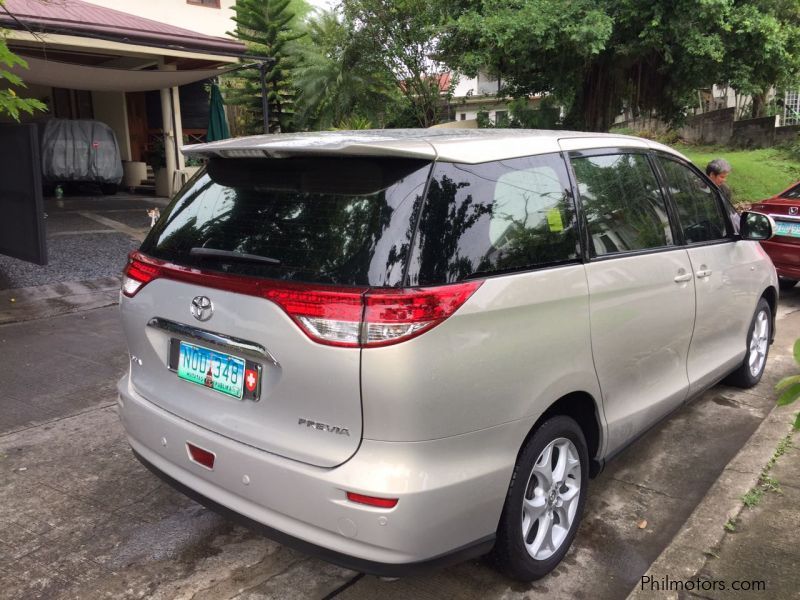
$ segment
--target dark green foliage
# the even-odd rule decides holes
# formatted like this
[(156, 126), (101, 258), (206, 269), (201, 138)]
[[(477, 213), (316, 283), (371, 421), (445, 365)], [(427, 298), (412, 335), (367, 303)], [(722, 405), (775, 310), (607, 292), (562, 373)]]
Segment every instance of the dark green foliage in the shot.
[[(46, 105), (37, 99), (27, 98), (20, 98), (14, 88), (26, 88), (23, 81), (17, 74), (7, 70), (16, 67), (28, 68), (26, 61), (9, 50), (4, 33), (0, 29), (0, 83), (4, 83), (0, 92), (0, 115), (8, 115), (18, 121), (21, 113), (32, 114), (36, 111), (47, 111)], [(4, 1), (0, 0), (0, 8)]]
[(296, 72), (297, 98), (297, 121), (303, 128), (316, 129), (358, 129), (386, 126), (400, 110), (402, 99), (397, 82), (392, 73), (383, 66), (381, 57), (366, 51), (362, 46), (361, 37), (332, 11), (323, 11), (307, 25), (309, 43), (301, 47), (302, 63)]
[[(291, 0), (237, 0), (234, 6), (236, 28), (232, 35), (246, 44), (248, 54), (273, 58), (266, 70), (268, 95), (269, 131), (274, 132), (291, 130), (295, 108), (295, 93), (293, 77), (298, 64), (299, 53), (295, 42), (306, 34), (300, 30), (295, 11), (291, 7)], [(259, 69), (251, 67), (239, 71), (229, 80), (225, 96), (227, 103), (246, 107), (246, 121), (243, 125), (247, 133), (263, 133), (262, 93)], [(244, 64), (253, 62), (245, 59)]]
[(793, 79), (797, 83), (800, 38), (797, 0), (612, 0), (449, 0), (450, 21), (441, 39), (441, 54), (449, 65), (473, 76), (482, 68), (506, 81), (506, 93), (514, 98), (547, 93), (570, 108), (564, 123), (569, 128), (605, 131), (624, 107), (635, 115), (649, 110), (673, 122), (682, 119), (686, 107), (696, 105), (696, 89), (726, 82), (746, 93), (759, 93), (774, 84)]

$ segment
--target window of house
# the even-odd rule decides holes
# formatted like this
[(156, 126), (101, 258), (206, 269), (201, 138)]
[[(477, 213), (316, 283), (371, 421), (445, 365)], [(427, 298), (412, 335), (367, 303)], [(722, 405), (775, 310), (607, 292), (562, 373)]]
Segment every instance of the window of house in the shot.
[(587, 223), (594, 256), (600, 256), (620, 252), (643, 250), (674, 245), (665, 201), (650, 163), (645, 155), (632, 153), (585, 157), (573, 157), (572, 162)]
[(501, 111), (499, 110), (495, 112), (495, 123), (497, 127), (507, 127), (509, 123), (508, 111)]
[(678, 217), (687, 243), (700, 243), (727, 238), (727, 228), (725, 219), (715, 193), (702, 177), (686, 166), (675, 161), (659, 157), (659, 162), (666, 176), (666, 183), (678, 212)]
[(460, 120), (464, 121), (465, 119), (466, 121), (466, 113), (461, 113), (460, 116)]

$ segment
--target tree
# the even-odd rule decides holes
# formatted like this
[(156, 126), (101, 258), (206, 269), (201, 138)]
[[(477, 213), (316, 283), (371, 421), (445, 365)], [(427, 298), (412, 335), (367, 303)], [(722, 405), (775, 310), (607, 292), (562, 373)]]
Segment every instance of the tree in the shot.
[(443, 55), (450, 65), (473, 77), (483, 67), (507, 82), (507, 92), (514, 97), (536, 94), (550, 94), (569, 107), (566, 124), (572, 127), (600, 131), (607, 130), (624, 106), (635, 112), (653, 110), (668, 120), (678, 119), (693, 98), (694, 90), (714, 82), (725, 55), (723, 37), (732, 0), (572, 0), (449, 0), (451, 19), (441, 38)]
[[(293, 77), (298, 61), (298, 53), (292, 43), (304, 36), (301, 19), (298, 14), (308, 10), (308, 6), (301, 0), (237, 0), (234, 7), (236, 30), (229, 34), (246, 43), (248, 54), (272, 59), (266, 66), (266, 78), (270, 132), (291, 130), (295, 95)], [(227, 81), (226, 102), (235, 105), (241, 105), (246, 108), (246, 119), (243, 129), (250, 133), (263, 132), (262, 89), (259, 68), (249, 67), (239, 71)], [(243, 59), (243, 63), (253, 63), (252, 59)]]
[(307, 27), (309, 43), (301, 47), (301, 63), (296, 72), (295, 82), (298, 92), (296, 101), (298, 124), (313, 129), (319, 129), (385, 126), (399, 109), (400, 96), (397, 83), (392, 73), (385, 68), (379, 56), (363, 52), (359, 45), (358, 36), (354, 36), (351, 27), (346, 24), (332, 11), (323, 11), (309, 21)]
[(753, 118), (763, 116), (768, 92), (774, 86), (779, 88), (800, 85), (800, 4), (795, 0), (755, 0), (735, 3), (731, 9), (728, 29), (723, 34), (726, 55), (720, 71), (721, 82), (729, 84), (738, 94), (752, 96), (751, 114)]
[(443, 108), (442, 95), (446, 95), (452, 91), (441, 87), (447, 69), (438, 56), (438, 41), (445, 14), (442, 10), (442, 3), (428, 0), (343, 0), (340, 5), (345, 22), (352, 26), (353, 46), (363, 55), (378, 60), (383, 70), (395, 79), (417, 125), (421, 127), (428, 127), (438, 122)]
[[(18, 122), (21, 113), (32, 114), (36, 111), (47, 111), (46, 105), (37, 99), (19, 97), (13, 87), (25, 87), (23, 80), (16, 74), (8, 70), (16, 67), (27, 68), (27, 62), (15, 54), (8, 48), (5, 32), (0, 31), (0, 64), (7, 68), (0, 67), (0, 80), (5, 80), (11, 87), (0, 89), (0, 115), (8, 115)], [(0, 8), (4, 3), (0, 0)]]

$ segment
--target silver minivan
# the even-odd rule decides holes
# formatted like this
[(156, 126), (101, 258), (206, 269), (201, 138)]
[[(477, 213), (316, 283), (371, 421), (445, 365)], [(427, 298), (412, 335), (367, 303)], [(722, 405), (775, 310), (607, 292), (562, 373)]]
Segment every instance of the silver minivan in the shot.
[(773, 335), (778, 283), (772, 263), (756, 241), (772, 236), (772, 220), (757, 213), (736, 214), (702, 173), (669, 147), (635, 137), (555, 131), (396, 130), (258, 136), (183, 148), (186, 154), (207, 159), (207, 167), (178, 194), (125, 269), (120, 306), (130, 354), (130, 371), (119, 383), (119, 412), (135, 455), (156, 474), (198, 501), (264, 530), (267, 535), (356, 570), (390, 577), (489, 553), (501, 570), (522, 581), (542, 577), (562, 560), (576, 534), (590, 480), (610, 458), (663, 417), (720, 380), (748, 388), (760, 381)]

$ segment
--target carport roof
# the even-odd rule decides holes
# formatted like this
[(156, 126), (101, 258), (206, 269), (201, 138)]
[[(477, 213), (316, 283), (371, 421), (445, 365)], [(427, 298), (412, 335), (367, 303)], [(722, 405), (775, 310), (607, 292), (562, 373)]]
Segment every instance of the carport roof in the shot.
[(5, 6), (0, 11), (0, 26), (10, 29), (29, 29), (33, 31), (66, 34), (89, 37), (97, 37), (109, 40), (215, 54), (240, 55), (245, 53), (245, 45), (235, 40), (206, 35), (116, 10), (95, 5), (79, 0), (60, 0), (56, 3), (46, 3), (35, 0), (5, 0)]

